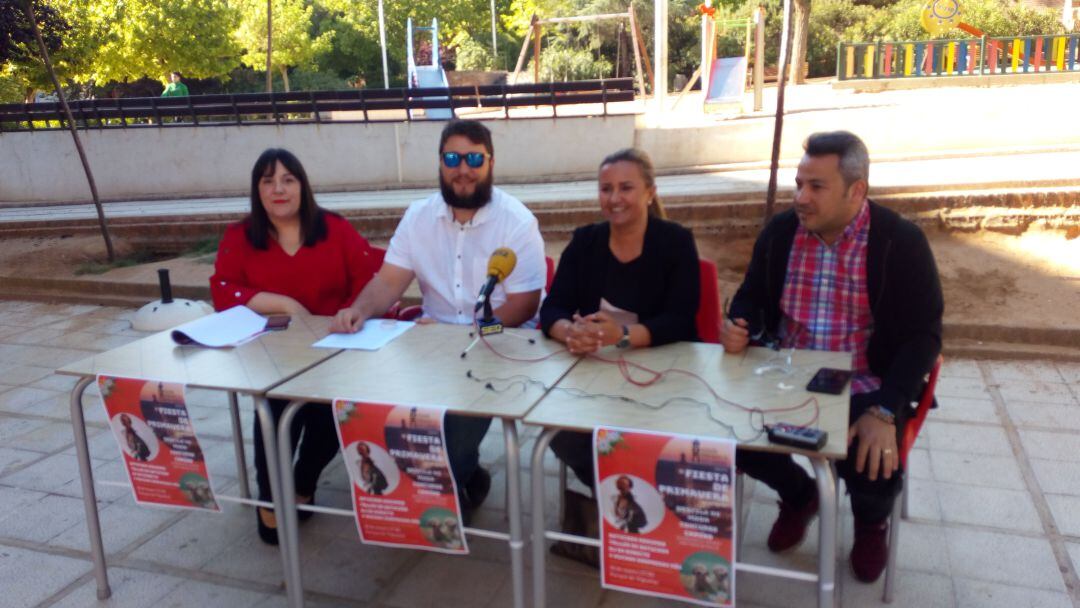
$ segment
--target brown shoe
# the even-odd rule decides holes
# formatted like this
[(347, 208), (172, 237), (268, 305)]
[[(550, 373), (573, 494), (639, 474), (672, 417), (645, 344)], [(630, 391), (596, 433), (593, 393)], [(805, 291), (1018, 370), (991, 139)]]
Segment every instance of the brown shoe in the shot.
[(888, 532), (888, 524), (887, 520), (877, 524), (862, 522), (856, 519), (854, 525), (854, 542), (850, 557), (850, 562), (854, 575), (860, 581), (866, 583), (873, 583), (880, 577), (886, 566), (888, 554), (887, 536)]
[(776, 554), (792, 550), (800, 545), (805, 538), (808, 527), (818, 512), (819, 504), (817, 491), (815, 486), (812, 499), (805, 506), (796, 507), (782, 501), (778, 502), (780, 509), (779, 514), (771, 529), (767, 543), (769, 549)]

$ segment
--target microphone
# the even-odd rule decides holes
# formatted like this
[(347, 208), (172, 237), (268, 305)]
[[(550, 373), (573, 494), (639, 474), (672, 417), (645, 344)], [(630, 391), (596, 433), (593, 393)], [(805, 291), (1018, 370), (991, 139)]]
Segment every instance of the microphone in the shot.
[(479, 310), (490, 296), (495, 286), (506, 278), (513, 270), (516, 264), (516, 255), (513, 250), (506, 247), (500, 247), (494, 251), (489, 259), (486, 281), (479, 293), (475, 307), (474, 312)]

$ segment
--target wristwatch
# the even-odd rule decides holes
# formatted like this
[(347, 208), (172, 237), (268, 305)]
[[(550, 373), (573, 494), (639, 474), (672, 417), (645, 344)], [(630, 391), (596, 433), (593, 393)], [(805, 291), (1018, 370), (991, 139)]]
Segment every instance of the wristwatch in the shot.
[(615, 345), (619, 349), (626, 349), (631, 346), (630, 333), (629, 327), (626, 325), (622, 325), (622, 335)]

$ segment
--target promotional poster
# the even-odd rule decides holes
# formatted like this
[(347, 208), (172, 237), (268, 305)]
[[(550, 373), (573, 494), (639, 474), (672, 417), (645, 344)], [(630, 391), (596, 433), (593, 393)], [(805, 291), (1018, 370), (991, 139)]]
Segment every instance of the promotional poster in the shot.
[(735, 441), (607, 428), (595, 429), (593, 440), (601, 534), (601, 579), (604, 587), (711, 606), (735, 606), (735, 526), (734, 507)]
[(219, 511), (208, 469), (185, 403), (185, 388), (183, 384), (101, 375), (97, 379), (110, 427), (122, 454), (137, 503), (183, 508)]
[(338, 399), (333, 404), (340, 445), (351, 482), (357, 528), (363, 543), (417, 548), (446, 553), (468, 554), (455, 484), (444, 448), (445, 440), (443, 425), (445, 410), (438, 408), (357, 402)]

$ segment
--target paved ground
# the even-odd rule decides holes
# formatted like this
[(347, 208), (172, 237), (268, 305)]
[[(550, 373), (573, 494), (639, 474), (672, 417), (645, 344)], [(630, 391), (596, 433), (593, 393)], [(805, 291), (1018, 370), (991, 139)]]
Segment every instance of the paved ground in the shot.
[[(96, 604), (66, 397), (74, 381), (52, 374), (53, 368), (140, 337), (128, 327), (129, 309), (0, 301), (0, 588), (4, 607), (285, 606), (278, 551), (258, 541), (250, 509), (230, 505), (218, 516), (136, 507), (127, 489), (105, 486), (98, 489), (114, 598)], [(942, 408), (934, 412), (911, 458), (911, 519), (902, 525), (899, 580), (895, 607), (1080, 607), (1080, 364), (947, 361), (938, 392)], [(458, 557), (362, 546), (349, 519), (318, 514), (302, 527), (303, 565), (310, 606), (508, 606), (511, 582), (502, 544), (471, 538), (472, 556)], [(600, 589), (595, 571), (553, 557), (549, 561), (549, 597), (551, 606), (653, 606), (661, 602)], [(210, 391), (191, 391), (190, 401), (211, 470), (225, 489), (236, 484), (224, 397)], [(815, 534), (793, 555), (775, 557), (764, 548), (764, 537), (775, 512), (775, 496), (759, 485), (753, 492), (743, 548), (749, 560), (814, 568)], [(737, 583), (740, 606), (777, 607), (814, 606), (812, 586), (739, 573)], [(91, 426), (91, 450), (98, 480), (122, 480), (124, 473), (95, 395), (84, 403)], [(492, 432), (483, 446), (483, 459), (496, 473), (493, 493), (479, 514), (478, 524), (503, 529), (503, 458), (499, 433)], [(882, 585), (858, 585), (841, 563), (840, 595), (847, 607), (876, 606)], [(347, 507), (347, 478), (340, 461), (334, 461), (317, 495), (322, 504)], [(851, 523), (846, 516), (842, 556), (850, 547)], [(544, 471), (551, 487), (557, 484), (551, 459)], [(245, 431), (251, 426), (250, 402), (243, 403)], [(528, 432), (526, 450), (536, 433)]]

